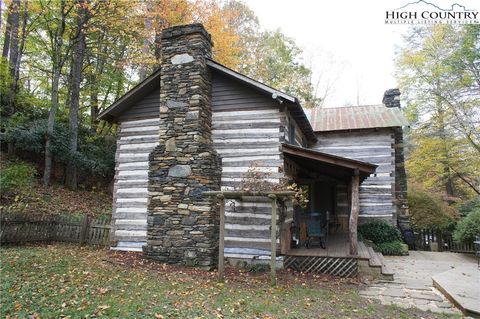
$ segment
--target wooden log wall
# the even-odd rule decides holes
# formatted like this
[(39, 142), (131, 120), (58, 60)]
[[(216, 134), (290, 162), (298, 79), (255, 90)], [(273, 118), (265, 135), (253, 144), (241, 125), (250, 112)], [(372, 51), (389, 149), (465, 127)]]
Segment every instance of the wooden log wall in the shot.
[[(270, 182), (278, 182), (283, 175), (283, 157), (280, 151), (280, 144), (288, 135), (287, 121), (293, 121), (286, 110), (274, 99), (225, 76), (212, 71), (212, 101), (213, 119), (212, 129), (214, 146), (222, 158), (222, 189), (227, 190), (236, 188), (253, 162), (258, 162), (258, 170), (270, 173)], [(141, 246), (146, 242), (148, 169), (148, 156), (158, 140), (159, 120), (158, 111), (152, 111), (152, 105), (159, 104), (159, 97), (151, 97), (159, 92), (155, 91), (129, 110), (127, 115), (122, 115), (117, 150), (113, 218), (113, 238), (117, 243), (116, 249), (127, 250), (141, 250)], [(270, 255), (270, 201), (255, 200), (229, 201), (226, 206), (225, 247), (226, 257), (239, 257), (252, 258), (256, 256), (262, 256), (266, 258)], [(292, 206), (279, 207), (278, 225), (285, 220), (284, 215), (287, 211), (292, 215)], [(297, 145), (301, 145), (305, 139), (297, 125), (296, 130)]]
[[(306, 147), (307, 147), (307, 144), (306, 139), (303, 133), (296, 122), (290, 115), (288, 111), (289, 110), (283, 110), (282, 114), (283, 113), (286, 119), (286, 123), (284, 127), (282, 130), (281, 137), (284, 136), (284, 141), (287, 143), (299, 146)], [(294, 140), (291, 140), (290, 134), (291, 135), (290, 131), (293, 126), (294, 130), (295, 136)]]
[[(383, 218), (394, 222), (396, 211), (395, 205), (394, 188), (395, 179), (394, 150), (392, 146), (394, 142), (393, 132), (387, 128), (374, 131), (361, 131), (330, 133), (317, 133), (318, 141), (312, 148), (319, 151), (366, 162), (378, 165), (376, 173), (366, 179), (360, 186), (360, 209), (359, 222), (369, 221), (372, 217)], [(348, 219), (350, 206), (346, 185), (338, 185), (336, 191), (337, 212), (340, 219), (344, 218)]]
[[(222, 158), (222, 190), (231, 190), (238, 187), (245, 174), (251, 166), (253, 162), (257, 162), (257, 171), (269, 172), (269, 181), (278, 182), (283, 175), (283, 159), (279, 150), (282, 134), (281, 127), (285, 127), (286, 119), (285, 114), (281, 111), (279, 103), (272, 98), (218, 74), (214, 74), (213, 79), (212, 97), (213, 117), (213, 140), (215, 148)], [(246, 198), (242, 200), (227, 200), (226, 207), (225, 236), (225, 257), (229, 258), (250, 259), (258, 258), (267, 260), (270, 255), (270, 241), (271, 201), (267, 198)], [(280, 206), (277, 220), (279, 225), (283, 213), (286, 209)]]
[(117, 244), (114, 249), (141, 251), (141, 247), (146, 243), (148, 186), (148, 176), (149, 154), (158, 143), (159, 125), (159, 116), (152, 118), (123, 121), (120, 125), (117, 143), (114, 194), (113, 217), (112, 223), (113, 229), (113, 239)]

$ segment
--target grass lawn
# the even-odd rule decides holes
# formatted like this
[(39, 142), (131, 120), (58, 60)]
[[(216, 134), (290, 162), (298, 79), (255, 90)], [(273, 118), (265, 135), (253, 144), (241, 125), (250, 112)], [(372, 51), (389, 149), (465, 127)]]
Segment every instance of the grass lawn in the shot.
[(1, 267), (0, 318), (183, 318), (421, 318), (445, 318), (449, 317), (413, 309), (403, 309), (391, 306), (383, 306), (358, 296), (359, 285), (353, 282), (325, 277), (279, 272), (278, 287), (270, 287), (268, 273), (253, 274), (227, 268), (225, 284), (216, 283), (216, 273), (164, 265), (142, 259), (140, 254), (126, 253), (114, 253), (106, 250), (62, 244), (45, 246), (14, 247), (1, 249)]

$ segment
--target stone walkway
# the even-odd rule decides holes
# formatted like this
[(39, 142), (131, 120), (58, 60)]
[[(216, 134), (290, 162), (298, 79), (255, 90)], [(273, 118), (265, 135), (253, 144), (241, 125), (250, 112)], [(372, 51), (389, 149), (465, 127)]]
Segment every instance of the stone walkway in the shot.
[(369, 284), (367, 288), (361, 291), (360, 294), (365, 297), (380, 300), (382, 304), (394, 304), (398, 306), (407, 308), (414, 307), (424, 310), (429, 310), (433, 312), (452, 313), (460, 313), (440, 292), (433, 287), (432, 276), (457, 267), (463, 266), (467, 263), (476, 263), (475, 259), (471, 256), (462, 254), (419, 251), (410, 251), (410, 256), (392, 257), (385, 257), (385, 262), (391, 271), (395, 271), (394, 282), (377, 282)]

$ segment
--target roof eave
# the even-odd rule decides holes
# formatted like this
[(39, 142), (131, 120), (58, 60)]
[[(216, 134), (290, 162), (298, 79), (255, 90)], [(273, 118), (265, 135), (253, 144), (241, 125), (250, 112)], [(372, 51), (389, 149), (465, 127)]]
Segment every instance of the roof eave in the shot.
[(156, 77), (160, 75), (160, 68), (159, 68), (149, 76), (128, 91), (121, 97), (106, 109), (100, 113), (97, 117), (98, 120), (104, 120), (110, 122), (115, 122), (117, 117), (111, 114), (114, 111), (122, 107), (126, 103), (128, 103), (128, 99), (137, 94), (144, 88), (150, 84), (150, 83), (156, 79)]
[(272, 95), (272, 98), (280, 98), (289, 102), (296, 103), (297, 99), (293, 96), (287, 94), (262, 83), (249, 77), (231, 69), (211, 59), (207, 59), (207, 65), (227, 75), (243, 82), (244, 83), (249, 85), (259, 90)]
[(370, 127), (350, 128), (333, 129), (323, 130), (314, 130), (315, 133), (321, 133), (340, 132), (347, 132), (363, 130), (367, 130), (384, 129), (391, 129), (398, 128), (411, 127), (408, 125), (401, 125), (397, 126), (380, 126)]
[(336, 165), (342, 166), (346, 168), (353, 169), (358, 169), (362, 172), (369, 174), (374, 173), (378, 165), (370, 163), (352, 159), (339, 156), (322, 152), (289, 144), (283, 143), (281, 144), (282, 152), (285, 152), (285, 149), (289, 149), (303, 153), (312, 154), (310, 155), (315, 156), (325, 157), (333, 159), (337, 161)]

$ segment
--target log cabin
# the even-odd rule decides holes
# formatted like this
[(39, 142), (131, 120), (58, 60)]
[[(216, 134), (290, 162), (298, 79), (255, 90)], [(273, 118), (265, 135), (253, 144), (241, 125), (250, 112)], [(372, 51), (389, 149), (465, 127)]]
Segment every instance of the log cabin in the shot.
[[(306, 189), (309, 195), (309, 206), (302, 209), (287, 202), (279, 207), (277, 243), (280, 254), (278, 261), (282, 266), (290, 255), (290, 265), (304, 257), (305, 251), (301, 246), (305, 239), (303, 219), (305, 212), (320, 212), (328, 214), (331, 244), (316, 257), (356, 257), (367, 254), (365, 246), (353, 253), (348, 250), (352, 226), (356, 230), (356, 223), (381, 218), (397, 225), (407, 213), (405, 174), (403, 166), (402, 127), (408, 124), (400, 111), (399, 90), (388, 90), (381, 105), (344, 108), (318, 108), (305, 111), (297, 98), (268, 86), (222, 65), (211, 58), (212, 44), (210, 36), (200, 23), (170, 28), (163, 30), (160, 67), (100, 114), (99, 119), (118, 124), (112, 224), (112, 250), (142, 251), (146, 256), (163, 262), (211, 268), (215, 266), (218, 247), (218, 206), (214, 199), (201, 195), (206, 191), (237, 189), (245, 173), (254, 163), (260, 171), (267, 172), (269, 181), (276, 184), (285, 175)], [(227, 202), (225, 216), (225, 257), (232, 262), (244, 261), (257, 262), (270, 258), (270, 231), (271, 211), (269, 199), (249, 197)]]

